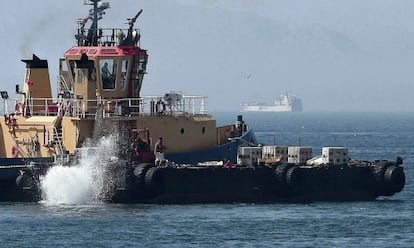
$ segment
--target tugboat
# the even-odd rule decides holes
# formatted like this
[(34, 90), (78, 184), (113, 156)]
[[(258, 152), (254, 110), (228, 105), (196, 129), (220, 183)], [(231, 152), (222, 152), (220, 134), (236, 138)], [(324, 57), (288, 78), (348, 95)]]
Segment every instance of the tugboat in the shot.
[[(60, 60), (59, 69), (58, 96), (53, 99), (48, 70), (48, 62), (34, 55), (32, 59), (22, 60), (26, 65), (26, 73), (23, 88), (16, 84), (16, 92), (21, 95), (21, 99), (9, 100), (7, 92), (3, 92), (4, 118), (0, 121), (1, 127), (0, 132), (4, 145), (0, 150), (0, 165), (15, 164), (21, 157), (28, 161), (37, 158), (52, 158), (63, 155), (72, 155), (89, 138), (106, 135), (117, 131), (126, 137), (131, 137), (134, 130), (148, 129), (153, 137), (163, 137), (168, 149), (165, 156), (170, 161), (177, 163), (195, 163), (216, 160), (229, 160), (236, 162), (237, 150), (240, 145), (250, 144), (258, 145), (253, 132), (240, 116), (234, 124), (218, 127), (214, 118), (208, 114), (205, 96), (189, 95), (179, 92), (170, 92), (157, 96), (141, 96), (141, 90), (148, 60), (148, 52), (140, 47), (140, 30), (133, 28), (142, 11), (141, 9), (134, 17), (128, 19), (128, 29), (115, 28), (105, 29), (99, 27), (98, 22), (109, 7), (109, 3), (96, 0), (84, 1), (93, 6), (88, 17), (79, 19), (76, 40), (77, 44), (66, 51), (64, 58)], [(88, 22), (92, 22), (90, 28), (84, 28)]]
[[(207, 112), (206, 97), (175, 92), (170, 92), (157, 96), (141, 96), (141, 90), (148, 60), (148, 52), (140, 46), (141, 33), (134, 26), (143, 10), (128, 20), (128, 29), (113, 28), (104, 29), (98, 26), (110, 3), (97, 0), (85, 0), (85, 4), (93, 6), (88, 17), (79, 19), (75, 45), (67, 50), (59, 65), (58, 97), (53, 98), (48, 70), (48, 62), (34, 55), (32, 59), (22, 60), (26, 65), (26, 72), (23, 88), (16, 84), (16, 92), (21, 95), (21, 99), (10, 100), (7, 92), (2, 91), (4, 118), (0, 118), (0, 175), (0, 201), (37, 201), (41, 199), (41, 178), (53, 167), (59, 165), (75, 166), (86, 142), (117, 133), (116, 156), (107, 161), (105, 185), (110, 193), (103, 198), (109, 202), (175, 203), (310, 201), (315, 200), (372, 200), (381, 195), (391, 195), (402, 190), (406, 181), (401, 160), (368, 162), (351, 160), (342, 148), (342, 157), (330, 154), (336, 149), (330, 149), (321, 159), (313, 159), (306, 148), (260, 147), (252, 130), (244, 121), (242, 116), (237, 116), (237, 121), (233, 124), (217, 127), (215, 119)], [(152, 137), (164, 142), (156, 144)], [(84, 27), (91, 21), (89, 30)]]

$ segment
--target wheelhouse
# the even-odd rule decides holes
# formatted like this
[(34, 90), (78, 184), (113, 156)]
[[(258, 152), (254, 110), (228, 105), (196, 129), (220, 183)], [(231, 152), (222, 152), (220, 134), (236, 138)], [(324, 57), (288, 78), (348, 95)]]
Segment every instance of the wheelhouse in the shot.
[[(73, 91), (74, 97), (78, 99), (92, 100), (97, 99), (126, 98), (139, 98), (143, 77), (146, 72), (146, 66), (148, 58), (147, 52), (135, 46), (128, 46), (126, 47), (116, 46), (84, 47), (74, 46), (65, 53), (65, 58), (60, 61), (61, 90), (65, 91)], [(83, 85), (87, 83), (89, 86)]]

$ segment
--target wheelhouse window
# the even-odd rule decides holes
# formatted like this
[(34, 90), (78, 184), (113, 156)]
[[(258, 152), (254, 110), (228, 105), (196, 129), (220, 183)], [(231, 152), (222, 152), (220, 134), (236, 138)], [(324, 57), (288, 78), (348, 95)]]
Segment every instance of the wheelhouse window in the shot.
[[(60, 64), (60, 68), (61, 74), (66, 77), (64, 78), (68, 81), (70, 77), (70, 82), (75, 82), (76, 80), (76, 71), (78, 68), (78, 64), (82, 60), (69, 60), (67, 64), (63, 62)], [(88, 64), (87, 65), (83, 64), (82, 68), (87, 68), (88, 70), (88, 79), (95, 81), (96, 81), (96, 71), (94, 63), (92, 60), (88, 60)], [(68, 64), (70, 68), (70, 72), (69, 74), (68, 68)], [(82, 82), (77, 82), (80, 83)]]
[(104, 90), (111, 90), (115, 89), (115, 84), (117, 69), (117, 61), (114, 59), (101, 59), (100, 61), (101, 75), (102, 82), (102, 86)]
[(126, 88), (126, 83), (128, 79), (127, 80), (128, 64), (128, 60), (123, 60), (122, 62), (121, 81), (120, 88), (123, 92)]
[(75, 75), (76, 65), (76, 61), (74, 60), (70, 60), (69, 62), (71, 74), (72, 76), (72, 80), (74, 83), (75, 79)]

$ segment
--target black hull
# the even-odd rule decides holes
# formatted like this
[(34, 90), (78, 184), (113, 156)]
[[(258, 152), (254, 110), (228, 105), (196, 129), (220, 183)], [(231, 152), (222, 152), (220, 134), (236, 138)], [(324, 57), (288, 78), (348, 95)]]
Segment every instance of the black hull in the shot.
[(117, 191), (112, 199), (116, 202), (150, 203), (163, 204), (219, 203), (263, 203), (296, 202), (333, 201), (367, 201), (374, 200), (380, 196), (390, 196), (401, 191), (405, 184), (405, 176), (402, 167), (394, 165), (380, 166), (384, 171), (388, 169), (389, 175), (378, 176), (375, 172), (375, 166), (327, 166), (315, 167), (284, 165), (273, 167), (262, 166), (253, 168), (239, 167), (234, 168), (214, 167), (207, 168), (199, 167), (173, 168), (150, 167), (149, 165), (138, 165), (135, 169), (134, 177), (130, 178), (127, 190)]
[[(369, 164), (316, 166), (300, 166), (287, 164), (275, 166), (237, 167), (231, 168), (210, 166), (206, 167), (194, 166), (156, 167), (152, 164), (131, 164), (124, 162), (111, 165), (106, 175), (108, 179), (106, 195), (101, 198), (108, 202), (125, 203), (176, 204), (207, 203), (269, 203), (288, 202), (341, 201), (363, 201), (374, 200), (380, 196), (390, 196), (401, 191), (405, 184), (405, 175), (403, 169), (398, 163), (390, 162), (373, 165)], [(39, 177), (46, 172), (44, 164), (41, 171), (32, 168), (20, 169), (18, 174), (9, 173), (9, 177), (3, 177), (0, 181), (0, 201), (39, 201), (41, 197)], [(118, 180), (113, 182), (114, 174)]]
[(13, 176), (10, 175), (6, 178), (4, 177), (0, 179), (0, 201), (7, 202), (36, 202), (41, 200), (41, 194), (40, 189), (37, 182), (31, 179), (33, 177), (23, 176), (23, 177), (17, 173), (12, 173)]

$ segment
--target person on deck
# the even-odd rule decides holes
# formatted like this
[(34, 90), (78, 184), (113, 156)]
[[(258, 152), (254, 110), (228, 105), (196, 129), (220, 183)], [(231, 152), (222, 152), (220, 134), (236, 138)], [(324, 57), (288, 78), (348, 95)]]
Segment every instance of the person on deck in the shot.
[(164, 102), (160, 97), (156, 103), (156, 111), (158, 115), (162, 115), (165, 114), (166, 107)]
[(155, 164), (156, 166), (161, 165), (165, 165), (165, 162), (164, 151), (166, 148), (166, 147), (163, 142), (163, 137), (159, 137), (159, 138), (155, 145), (154, 150), (155, 160)]

